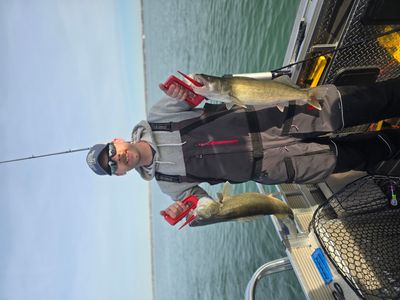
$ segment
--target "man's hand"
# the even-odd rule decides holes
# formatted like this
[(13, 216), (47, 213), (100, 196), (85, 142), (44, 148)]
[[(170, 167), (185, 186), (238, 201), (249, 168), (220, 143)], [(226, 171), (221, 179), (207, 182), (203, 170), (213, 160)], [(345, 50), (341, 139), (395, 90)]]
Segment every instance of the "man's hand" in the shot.
[(176, 202), (172, 204), (167, 208), (164, 210), (160, 211), (160, 215), (164, 215), (165, 213), (172, 217), (173, 218), (175, 218), (181, 214), (187, 207), (187, 206), (180, 201), (176, 201)]
[(163, 84), (159, 84), (160, 89), (167, 95), (173, 98), (175, 98), (181, 100), (185, 100), (187, 96), (187, 90), (182, 87), (179, 85), (173, 83), (169, 86), (168, 90)]

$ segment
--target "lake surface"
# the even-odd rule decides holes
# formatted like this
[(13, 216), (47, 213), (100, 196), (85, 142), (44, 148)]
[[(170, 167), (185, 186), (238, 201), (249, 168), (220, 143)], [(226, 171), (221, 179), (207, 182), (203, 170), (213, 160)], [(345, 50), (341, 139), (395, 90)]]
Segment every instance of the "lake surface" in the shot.
[[(265, 1), (211, 0), (187, 1), (172, 0), (168, 1), (154, 0), (145, 0), (143, 4), (144, 20), (147, 94), (148, 108), (163, 96), (157, 85), (178, 70), (188, 73), (203, 73), (215, 75), (266, 71), (281, 67), (299, 2), (298, 0)], [(194, 228), (186, 227), (179, 231), (165, 222), (159, 214), (160, 210), (168, 206), (172, 201), (159, 191), (156, 183), (151, 184), (152, 203), (152, 218), (154, 289), (155, 300), (182, 299), (242, 299), (247, 283), (256, 269), (264, 263), (285, 256), (284, 248), (279, 240), (269, 217), (263, 217), (245, 222), (231, 222)], [(262, 280), (257, 289), (256, 299), (305, 299), (294, 273), (289, 271), (271, 276), (267, 279)], [(251, 182), (233, 186), (232, 192), (257, 191), (256, 185)], [(221, 189), (221, 185), (205, 186), (213, 197)], [(274, 187), (265, 187), (272, 192)]]

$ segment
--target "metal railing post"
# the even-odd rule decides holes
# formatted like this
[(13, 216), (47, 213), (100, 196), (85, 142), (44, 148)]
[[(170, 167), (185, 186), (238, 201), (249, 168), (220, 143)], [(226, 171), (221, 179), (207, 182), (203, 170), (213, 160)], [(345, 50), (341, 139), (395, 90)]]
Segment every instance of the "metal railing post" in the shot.
[(292, 266), (290, 261), (288, 257), (283, 258), (279, 259), (266, 263), (259, 268), (257, 270), (253, 275), (247, 285), (244, 299), (247, 300), (254, 300), (255, 294), (255, 290), (257, 282), (262, 278), (268, 275), (284, 271), (291, 270)]

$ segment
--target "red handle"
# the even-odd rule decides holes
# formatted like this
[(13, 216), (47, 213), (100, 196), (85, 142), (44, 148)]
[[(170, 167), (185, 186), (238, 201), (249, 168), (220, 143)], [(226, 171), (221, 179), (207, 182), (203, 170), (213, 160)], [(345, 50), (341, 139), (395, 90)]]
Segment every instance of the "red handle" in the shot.
[[(182, 87), (187, 90), (187, 96), (185, 100), (187, 102), (192, 106), (196, 106), (200, 104), (205, 98), (204, 96), (196, 94), (190, 86), (183, 81), (179, 79), (173, 75), (172, 75), (168, 77), (168, 78), (163, 84), (166, 89), (168, 89), (172, 83), (182, 86)], [(197, 84), (200, 84), (196, 80)]]
[(181, 202), (189, 206), (179, 215), (175, 218), (171, 217), (171, 216), (164, 212), (163, 215), (165, 219), (169, 224), (174, 225), (187, 215), (189, 212), (197, 207), (198, 199), (196, 196), (192, 195), (190, 195)]
[(185, 88), (187, 90), (193, 93), (193, 89), (186, 83), (183, 81), (179, 79), (175, 76), (174, 75), (170, 75), (164, 84), (164, 86), (168, 89), (171, 84), (173, 83), (178, 84)]

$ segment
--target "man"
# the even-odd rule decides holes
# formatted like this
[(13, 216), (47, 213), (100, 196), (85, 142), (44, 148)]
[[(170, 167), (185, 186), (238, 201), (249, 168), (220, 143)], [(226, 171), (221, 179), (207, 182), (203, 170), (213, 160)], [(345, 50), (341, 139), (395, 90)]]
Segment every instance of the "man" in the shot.
[(355, 169), (366, 170), (381, 161), (391, 159), (400, 149), (400, 136), (397, 130), (388, 130), (377, 132), (371, 132), (338, 138), (330, 138), (323, 135), (351, 126), (373, 122), (397, 116), (400, 112), (400, 78), (367, 86), (353, 86), (337, 87), (327, 84), (321, 112), (304, 105), (290, 104), (282, 113), (275, 107), (265, 107), (261, 106), (244, 108), (238, 107), (228, 110), (222, 105), (207, 104), (202, 108), (195, 108), (185, 101), (186, 91), (173, 84), (167, 90), (161, 83), (160, 88), (168, 95), (150, 109), (147, 121), (142, 121), (133, 129), (132, 140), (128, 142), (121, 139), (115, 139), (107, 144), (98, 144), (92, 147), (87, 156), (87, 163), (94, 172), (100, 175), (123, 175), (133, 169), (137, 170), (143, 179), (150, 180), (155, 177), (162, 191), (177, 201), (164, 211), (174, 218), (185, 208), (181, 201), (193, 193), (199, 198), (209, 196), (198, 184), (205, 181), (211, 184), (228, 181), (235, 183), (251, 180), (266, 184), (273, 184), (289, 182), (310, 183), (321, 181), (331, 174)]

